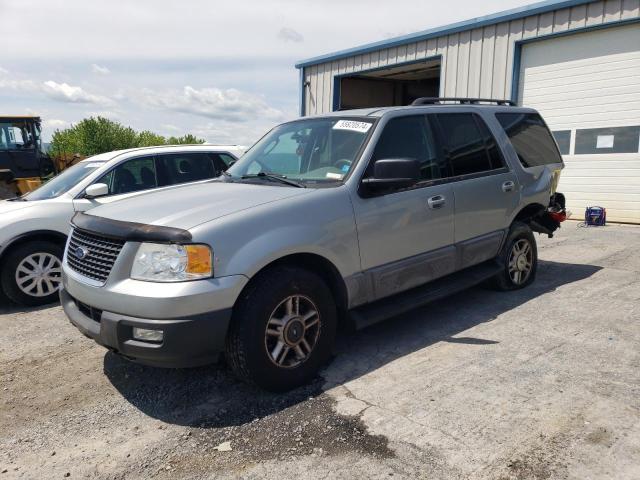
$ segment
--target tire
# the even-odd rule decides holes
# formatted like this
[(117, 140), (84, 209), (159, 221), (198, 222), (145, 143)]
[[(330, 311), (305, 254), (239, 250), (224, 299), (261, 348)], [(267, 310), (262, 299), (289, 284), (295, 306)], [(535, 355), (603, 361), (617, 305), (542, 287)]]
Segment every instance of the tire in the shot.
[[(10, 251), (4, 259), (0, 273), (0, 283), (6, 296), (15, 303), (25, 306), (38, 306), (58, 301), (58, 291), (61, 284), (61, 266), (63, 254), (63, 246), (52, 242), (44, 241), (31, 241)], [(38, 272), (39, 270), (45, 272), (28, 281), (29, 272)]]
[(286, 391), (304, 384), (311, 380), (331, 356), (335, 339), (337, 321), (336, 306), (330, 290), (320, 277), (308, 271), (291, 267), (276, 267), (256, 277), (243, 293), (236, 304), (226, 342), (226, 359), (234, 373), (243, 380), (270, 391)]
[(528, 225), (520, 222), (515, 222), (510, 228), (508, 236), (498, 257), (499, 262), (502, 266), (502, 270), (490, 281), (490, 286), (500, 291), (511, 291), (527, 287), (535, 280), (538, 264), (537, 245), (532, 231)]

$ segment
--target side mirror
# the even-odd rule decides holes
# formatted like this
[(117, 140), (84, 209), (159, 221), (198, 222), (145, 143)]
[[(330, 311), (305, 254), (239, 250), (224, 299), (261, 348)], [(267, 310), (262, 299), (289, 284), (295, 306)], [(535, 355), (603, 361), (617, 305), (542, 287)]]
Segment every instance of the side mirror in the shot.
[(84, 197), (90, 199), (91, 199), (107, 195), (109, 192), (109, 188), (107, 184), (101, 183), (97, 183), (89, 186), (85, 189)]
[(363, 179), (362, 184), (369, 192), (376, 193), (401, 188), (409, 187), (416, 184), (420, 179), (420, 163), (414, 159), (382, 159), (375, 162), (373, 172), (373, 177)]

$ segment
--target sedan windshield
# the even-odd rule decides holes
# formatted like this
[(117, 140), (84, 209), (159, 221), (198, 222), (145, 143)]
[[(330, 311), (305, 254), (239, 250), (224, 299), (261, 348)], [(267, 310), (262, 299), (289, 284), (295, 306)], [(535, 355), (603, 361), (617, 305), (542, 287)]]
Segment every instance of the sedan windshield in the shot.
[(92, 173), (98, 168), (104, 165), (104, 161), (92, 161), (91, 160), (81, 162), (65, 170), (40, 187), (21, 198), (28, 201), (45, 200), (57, 197), (67, 192), (81, 181)]
[(319, 118), (286, 123), (275, 128), (258, 142), (228, 170), (229, 176), (235, 179), (249, 179), (273, 182), (277, 176), (310, 186), (314, 184), (341, 182), (354, 166), (359, 152), (373, 124), (373, 120), (368, 118)]

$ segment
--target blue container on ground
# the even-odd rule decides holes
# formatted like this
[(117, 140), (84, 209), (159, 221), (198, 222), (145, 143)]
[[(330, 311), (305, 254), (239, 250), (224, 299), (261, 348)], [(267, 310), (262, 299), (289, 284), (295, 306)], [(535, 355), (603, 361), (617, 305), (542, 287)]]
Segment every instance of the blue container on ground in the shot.
[(602, 207), (596, 206), (587, 207), (585, 211), (585, 225), (592, 226), (604, 226), (606, 223), (606, 209)]

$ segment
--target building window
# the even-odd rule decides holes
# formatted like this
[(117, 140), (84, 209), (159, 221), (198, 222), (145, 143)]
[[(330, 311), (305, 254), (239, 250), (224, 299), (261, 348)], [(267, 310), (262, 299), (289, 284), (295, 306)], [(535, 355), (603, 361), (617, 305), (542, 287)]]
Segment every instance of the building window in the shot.
[(571, 130), (562, 130), (560, 131), (553, 131), (552, 133), (555, 139), (560, 151), (561, 155), (569, 155), (570, 153)]
[(640, 140), (640, 126), (631, 126), (627, 127), (616, 127), (604, 128), (580, 129), (576, 131), (575, 150), (575, 154), (600, 154), (623, 153), (638, 153)]

